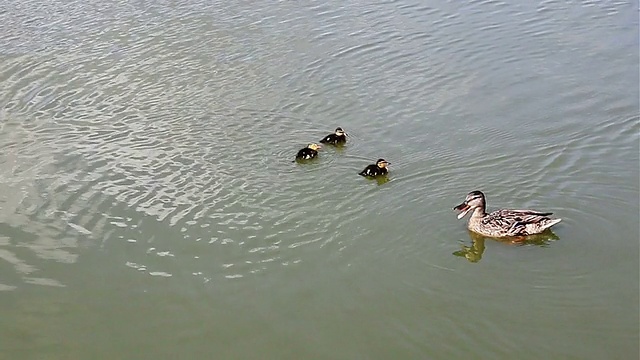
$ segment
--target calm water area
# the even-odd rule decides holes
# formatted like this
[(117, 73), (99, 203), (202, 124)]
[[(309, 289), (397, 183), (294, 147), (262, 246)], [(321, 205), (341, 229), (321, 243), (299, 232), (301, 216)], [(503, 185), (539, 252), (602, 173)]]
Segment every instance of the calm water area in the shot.
[[(215, 1), (0, 0), (0, 359), (639, 359), (640, 205), (639, 14), (637, 1), (578, 0), (570, 1), (415, 0), (363, 1)], [(474, 236), (452, 210), (471, 190), (483, 190), (490, 208), (528, 208), (552, 212), (563, 220), (551, 232), (519, 244)], [(345, 147), (323, 147), (317, 160), (302, 164), (291, 162), (299, 149), (331, 132), (339, 125), (351, 135)], [(356, 173), (380, 157), (392, 163), (386, 181), (367, 180)]]

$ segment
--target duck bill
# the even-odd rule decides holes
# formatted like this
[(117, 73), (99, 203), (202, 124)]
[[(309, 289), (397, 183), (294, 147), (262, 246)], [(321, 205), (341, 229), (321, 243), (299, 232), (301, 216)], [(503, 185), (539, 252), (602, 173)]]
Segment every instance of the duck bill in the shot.
[(462, 203), (453, 208), (455, 210), (460, 211), (460, 212), (457, 216), (458, 219), (462, 219), (471, 209), (471, 208), (468, 204), (464, 203)]

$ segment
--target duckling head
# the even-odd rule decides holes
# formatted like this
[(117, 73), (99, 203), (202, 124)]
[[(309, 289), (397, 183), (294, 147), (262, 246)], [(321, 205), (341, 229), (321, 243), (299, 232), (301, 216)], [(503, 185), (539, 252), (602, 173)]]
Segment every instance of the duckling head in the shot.
[(453, 208), (455, 210), (460, 211), (457, 217), (458, 219), (462, 219), (465, 215), (476, 208), (480, 208), (485, 209), (486, 205), (485, 195), (480, 191), (475, 191), (469, 192), (464, 201), (464, 202), (458, 205)]
[(314, 150), (318, 151), (317, 150), (321, 149), (321, 146), (319, 144), (313, 143), (309, 143), (307, 147), (313, 150)]
[(376, 163), (376, 165), (380, 168), (386, 168), (388, 164), (389, 166), (390, 164), (390, 163), (383, 159), (378, 159)]
[(335, 135), (340, 136), (342, 136), (347, 135), (345, 131), (340, 127), (339, 127), (335, 129)]

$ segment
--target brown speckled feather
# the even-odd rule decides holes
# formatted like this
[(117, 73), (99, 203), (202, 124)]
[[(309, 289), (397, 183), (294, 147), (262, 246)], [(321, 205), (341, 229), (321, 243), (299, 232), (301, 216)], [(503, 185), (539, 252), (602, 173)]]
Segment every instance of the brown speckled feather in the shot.
[(532, 210), (522, 210), (502, 209), (487, 214), (485, 211), (486, 201), (484, 194), (480, 191), (472, 191), (466, 197), (463, 203), (453, 208), (460, 211), (459, 220), (471, 211), (471, 215), (467, 226), (469, 230), (482, 235), (499, 238), (506, 237), (527, 236), (541, 233), (547, 229), (561, 221), (561, 219), (556, 219), (550, 218), (551, 212), (540, 212)]
[(491, 231), (494, 236), (524, 236), (538, 233), (558, 222), (558, 219), (551, 219), (548, 216), (553, 214), (549, 212), (540, 212), (529, 210), (512, 210), (503, 209), (492, 212), (483, 217), (479, 224), (484, 231), (481, 232)]

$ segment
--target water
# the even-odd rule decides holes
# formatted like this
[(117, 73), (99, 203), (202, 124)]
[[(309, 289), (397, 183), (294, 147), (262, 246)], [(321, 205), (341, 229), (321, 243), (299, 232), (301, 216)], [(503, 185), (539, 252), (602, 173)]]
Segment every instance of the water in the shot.
[[(198, 0), (143, 2), (33, 2), (5, 2), (0, 13), (0, 293), (0, 354), (7, 359), (161, 358), (406, 359), (516, 358), (637, 359), (639, 344), (639, 47), (637, 4), (625, 1), (549, 1), (518, 5), (497, 1), (277, 2), (209, 2)], [(486, 192), (489, 207), (531, 208), (553, 212), (564, 220), (551, 233), (520, 246), (470, 235), (451, 209), (475, 188)], [(344, 149), (325, 148), (317, 161), (305, 165), (290, 162), (298, 149), (330, 132), (340, 125), (352, 136)], [(392, 163), (388, 182), (367, 181), (356, 173), (381, 156)]]

